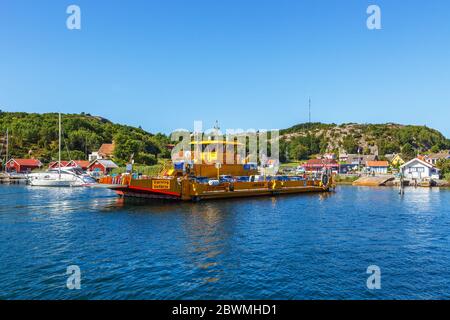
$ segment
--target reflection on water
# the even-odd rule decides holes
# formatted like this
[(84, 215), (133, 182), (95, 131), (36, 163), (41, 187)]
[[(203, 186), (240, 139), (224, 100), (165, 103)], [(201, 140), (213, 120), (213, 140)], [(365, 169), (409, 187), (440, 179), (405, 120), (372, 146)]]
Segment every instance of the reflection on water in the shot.
[[(76, 188), (70, 189), (31, 188), (24, 186), (0, 186), (0, 231), (2, 235), (0, 268), (1, 298), (97, 298), (222, 299), (346, 298), (450, 298), (450, 249), (449, 190), (408, 188), (404, 196), (398, 194), (397, 189), (383, 188), (341, 187), (330, 193), (249, 198), (193, 203), (122, 199), (109, 190)], [(383, 273), (383, 290), (374, 294), (365, 289), (366, 269), (369, 264), (379, 264)], [(65, 268), (71, 264), (79, 265), (83, 274), (83, 289), (75, 292), (65, 289)]]

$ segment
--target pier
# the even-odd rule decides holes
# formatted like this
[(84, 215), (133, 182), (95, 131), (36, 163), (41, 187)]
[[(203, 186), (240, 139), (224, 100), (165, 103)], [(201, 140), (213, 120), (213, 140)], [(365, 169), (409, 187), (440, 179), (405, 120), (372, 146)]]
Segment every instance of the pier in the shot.
[(0, 173), (0, 184), (26, 184), (27, 180), (26, 177), (20, 177), (8, 176), (10, 175)]
[(393, 182), (395, 178), (391, 175), (385, 175), (381, 176), (370, 176), (362, 177), (353, 182), (354, 187), (355, 186), (386, 186), (389, 182)]

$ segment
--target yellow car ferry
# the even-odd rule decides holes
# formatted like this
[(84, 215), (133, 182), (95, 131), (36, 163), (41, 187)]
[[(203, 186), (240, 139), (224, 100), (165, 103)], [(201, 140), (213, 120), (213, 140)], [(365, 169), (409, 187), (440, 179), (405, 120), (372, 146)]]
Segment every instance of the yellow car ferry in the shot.
[[(217, 153), (201, 151), (201, 161), (175, 163), (173, 167), (162, 172), (159, 176), (135, 179), (130, 175), (125, 175), (109, 187), (122, 196), (132, 197), (194, 201), (213, 199), (261, 196), (271, 196), (283, 194), (290, 194), (312, 192), (327, 192), (334, 187), (333, 177), (330, 171), (310, 176), (306, 175), (301, 176), (261, 175), (256, 164), (247, 163), (243, 161), (235, 154), (236, 164), (210, 164), (217, 160)], [(214, 142), (208, 141), (197, 142), (203, 147)], [(216, 141), (214, 143), (232, 144), (236, 145), (236, 142)], [(100, 183), (112, 183), (103, 178)]]

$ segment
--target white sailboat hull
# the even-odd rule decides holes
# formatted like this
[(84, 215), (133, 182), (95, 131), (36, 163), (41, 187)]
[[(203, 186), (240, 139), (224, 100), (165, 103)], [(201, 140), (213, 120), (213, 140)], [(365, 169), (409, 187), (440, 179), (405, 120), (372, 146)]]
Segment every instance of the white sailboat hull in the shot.
[(34, 180), (30, 180), (30, 185), (33, 186), (52, 187), (73, 187), (72, 182), (68, 181), (60, 180), (41, 180), (38, 179)]
[(69, 168), (67, 169), (63, 168), (61, 174), (54, 172), (35, 173), (28, 176), (28, 181), (29, 185), (33, 186), (52, 187), (76, 187), (87, 186), (95, 184), (95, 180), (94, 180), (86, 175), (77, 175), (76, 173), (69, 171), (74, 168)]
[(33, 186), (50, 187), (67, 187), (88, 186), (95, 185), (95, 180), (83, 173), (80, 169), (72, 167), (61, 167), (61, 114), (59, 114), (59, 145), (58, 162), (59, 166), (57, 170), (53, 169), (46, 172), (37, 173), (33, 173), (28, 176), (28, 181), (29, 185)]

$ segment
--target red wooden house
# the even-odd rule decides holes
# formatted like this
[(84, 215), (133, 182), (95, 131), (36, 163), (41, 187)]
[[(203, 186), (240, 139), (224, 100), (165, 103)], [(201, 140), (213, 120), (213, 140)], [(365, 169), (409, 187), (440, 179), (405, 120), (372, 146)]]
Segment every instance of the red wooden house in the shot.
[(339, 165), (337, 161), (332, 159), (311, 159), (306, 162), (303, 166), (305, 170), (306, 171), (311, 172), (320, 171), (323, 169), (330, 169), (334, 171), (338, 171), (339, 169)]
[(98, 159), (90, 163), (88, 167), (88, 171), (95, 172), (103, 174), (107, 174), (109, 173), (114, 169), (119, 167), (112, 161), (110, 160), (104, 160)]
[(35, 169), (41, 168), (42, 164), (39, 160), (35, 159), (14, 159), (14, 158), (9, 160), (6, 164), (6, 170), (9, 172), (25, 173), (30, 172)]
[[(52, 161), (54, 162), (50, 162), (48, 168), (51, 169), (57, 169), (59, 167), (58, 163), (60, 162), (56, 161)], [(69, 162), (70, 161), (61, 161), (61, 165), (59, 166), (63, 167), (67, 166)]]
[(78, 167), (82, 169), (83, 170), (87, 170), (90, 164), (90, 162), (86, 160), (72, 160), (66, 165), (69, 167)]

